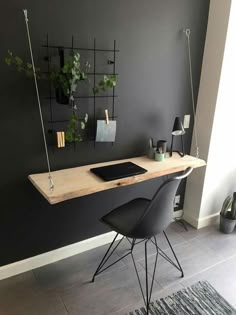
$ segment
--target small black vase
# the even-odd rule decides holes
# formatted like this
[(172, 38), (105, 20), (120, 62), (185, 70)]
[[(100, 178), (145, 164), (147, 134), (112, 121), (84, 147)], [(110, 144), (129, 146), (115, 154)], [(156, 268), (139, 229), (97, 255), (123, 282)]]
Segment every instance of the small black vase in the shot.
[(66, 95), (65, 94), (62, 88), (61, 87), (57, 87), (56, 90), (56, 102), (59, 104), (68, 105), (69, 103), (69, 97)]

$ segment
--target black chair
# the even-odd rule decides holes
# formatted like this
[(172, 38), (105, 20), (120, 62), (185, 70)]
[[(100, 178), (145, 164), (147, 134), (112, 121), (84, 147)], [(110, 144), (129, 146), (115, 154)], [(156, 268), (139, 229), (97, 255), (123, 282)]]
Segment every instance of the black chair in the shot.
[[(147, 315), (148, 314), (156, 268), (158, 255), (159, 254), (181, 272), (181, 276), (183, 277), (184, 273), (175, 253), (167, 236), (165, 230), (172, 221), (173, 217), (174, 198), (178, 187), (182, 179), (186, 178), (192, 171), (193, 168), (187, 168), (182, 175), (174, 177), (165, 181), (159, 188), (152, 199), (150, 200), (142, 198), (135, 199), (113, 210), (101, 218), (101, 221), (109, 226), (113, 230), (117, 232), (115, 237), (109, 247), (97, 269), (92, 279), (93, 283), (96, 276), (116, 263), (125, 257), (131, 255), (146, 308)], [(145, 241), (145, 258), (146, 280), (146, 284), (145, 295), (144, 293), (139, 276), (133, 254), (134, 246), (143, 241)], [(104, 267), (105, 264), (125, 237), (131, 244), (130, 251), (120, 258), (108, 266)], [(148, 277), (147, 244), (150, 240), (156, 247), (156, 254), (151, 286), (148, 283)], [(166, 239), (175, 258), (176, 262), (173, 262), (157, 245), (156, 235), (161, 233), (162, 231)], [(113, 249), (111, 249), (119, 234), (123, 235), (122, 239), (120, 239)], [(141, 239), (142, 240), (137, 242), (137, 239)]]

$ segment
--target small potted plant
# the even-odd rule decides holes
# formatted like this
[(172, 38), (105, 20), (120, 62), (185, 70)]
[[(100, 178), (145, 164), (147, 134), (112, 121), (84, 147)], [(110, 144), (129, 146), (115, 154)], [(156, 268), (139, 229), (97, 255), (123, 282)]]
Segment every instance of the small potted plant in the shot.
[(234, 191), (233, 196), (229, 196), (224, 200), (220, 214), (220, 229), (223, 233), (228, 234), (233, 232), (235, 228), (236, 224), (236, 191), (235, 193)]

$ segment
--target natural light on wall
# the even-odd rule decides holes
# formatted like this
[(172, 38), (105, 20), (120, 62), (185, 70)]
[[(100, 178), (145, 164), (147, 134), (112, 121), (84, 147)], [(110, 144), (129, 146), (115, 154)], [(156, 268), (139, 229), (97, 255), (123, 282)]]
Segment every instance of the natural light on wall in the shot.
[(236, 105), (235, 101), (236, 97), (235, 72), (236, 66), (236, 1), (233, 0), (231, 4), (230, 16), (229, 21), (222, 67), (216, 106), (208, 159), (208, 164), (206, 177), (208, 179), (205, 184), (205, 192), (204, 197), (208, 199), (208, 204), (212, 207), (204, 207), (202, 210), (201, 215), (205, 216), (220, 211), (221, 204), (226, 196), (236, 189), (236, 162), (235, 158), (236, 154), (236, 147), (235, 143), (236, 131), (236, 125), (235, 121), (236, 115)]
[(199, 127), (198, 132), (199, 145), (201, 149), (201, 158), (204, 158), (207, 162), (206, 170), (202, 170), (191, 176), (188, 181), (186, 192), (185, 207), (186, 219), (199, 228), (215, 221), (218, 217), (222, 203), (226, 196), (236, 190), (236, 147), (235, 143), (236, 129), (235, 119), (236, 117), (236, 87), (235, 83), (236, 55), (236, 1), (224, 0), (212, 0), (210, 4), (209, 18), (206, 39), (201, 78), (197, 107), (197, 114)]

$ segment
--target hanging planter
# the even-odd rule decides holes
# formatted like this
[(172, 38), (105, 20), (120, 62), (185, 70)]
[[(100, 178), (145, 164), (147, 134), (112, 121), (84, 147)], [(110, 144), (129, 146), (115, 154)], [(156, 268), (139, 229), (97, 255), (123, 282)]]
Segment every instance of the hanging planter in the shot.
[(56, 96), (56, 102), (59, 104), (68, 105), (69, 103), (69, 97), (66, 95), (61, 87), (57, 87), (55, 90)]
[(72, 56), (68, 56), (64, 62), (64, 51), (61, 47), (59, 50), (60, 62), (60, 69), (54, 67), (51, 71), (49, 75), (49, 79), (53, 84), (55, 88), (56, 94), (56, 99), (57, 103), (62, 104), (69, 104), (70, 99), (78, 89), (78, 84), (79, 86), (80, 81), (84, 81), (88, 79), (86, 74), (88, 71), (90, 66), (88, 62), (85, 63), (82, 68), (81, 64), (79, 52), (75, 52)]
[[(67, 94), (67, 93), (64, 92), (63, 88), (59, 83), (57, 87), (55, 87), (56, 101), (59, 104), (68, 105), (69, 103), (69, 98)], [(64, 53), (64, 49), (61, 47), (60, 46), (59, 51), (60, 64), (61, 72), (63, 68), (65, 63)], [(55, 79), (54, 86), (56, 82), (56, 80)]]

